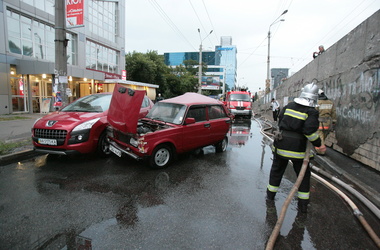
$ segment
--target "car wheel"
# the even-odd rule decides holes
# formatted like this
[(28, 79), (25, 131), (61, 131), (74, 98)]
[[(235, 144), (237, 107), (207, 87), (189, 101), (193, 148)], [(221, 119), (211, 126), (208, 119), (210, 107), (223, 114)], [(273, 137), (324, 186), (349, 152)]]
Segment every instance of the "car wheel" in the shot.
[(109, 149), (109, 144), (105, 130), (100, 136), (98, 141), (97, 152), (100, 157), (106, 157), (110, 156), (111, 153)]
[(151, 156), (150, 157), (149, 163), (150, 167), (155, 168), (164, 168), (168, 166), (172, 159), (173, 155), (173, 151), (169, 145), (161, 144), (163, 145), (158, 145), (154, 150)]
[(228, 139), (226, 136), (224, 139), (215, 145), (216, 151), (218, 153), (226, 151), (228, 143)]

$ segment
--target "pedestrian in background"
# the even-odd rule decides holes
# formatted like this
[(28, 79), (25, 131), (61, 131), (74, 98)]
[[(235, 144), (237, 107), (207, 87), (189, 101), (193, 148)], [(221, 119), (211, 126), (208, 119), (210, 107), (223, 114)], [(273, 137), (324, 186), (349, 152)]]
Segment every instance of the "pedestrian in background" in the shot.
[(314, 52), (313, 55), (314, 60), (318, 55), (322, 54), (325, 50), (324, 51), (324, 46), (322, 45), (320, 45), (318, 49), (320, 50), (318, 52)]
[[(318, 118), (318, 112), (315, 108), (318, 98), (318, 88), (316, 84), (312, 83), (307, 85), (303, 88), (299, 98), (295, 98), (294, 101), (284, 107), (279, 116), (279, 128), (281, 133), (275, 138), (272, 148), (274, 156), (270, 174), (269, 183), (267, 187), (267, 200), (274, 200), (276, 194), (278, 190), (289, 160), (293, 163), (293, 168), (297, 176), (298, 176), (302, 167), (308, 141), (309, 141), (315, 146), (321, 146), (321, 141), (317, 132), (319, 123)], [(308, 165), (303, 179), (298, 189), (298, 208), (302, 213), (306, 213), (309, 202), (310, 190), (310, 179), (311, 173)]]
[(321, 146), (319, 147), (315, 147), (316, 151), (318, 155), (325, 155), (326, 151), (325, 140), (328, 135), (333, 129), (336, 123), (336, 110), (333, 102), (325, 95), (323, 90), (319, 88), (318, 95), (318, 105), (316, 108), (319, 112), (319, 125), (318, 132), (319, 136), (321, 139)]
[(165, 99), (161, 96), (160, 92), (156, 98), (156, 102), (158, 102), (162, 100), (163, 100)]
[(277, 100), (274, 99), (276, 98), (272, 98), (271, 105), (272, 110), (273, 114), (273, 118), (275, 122), (277, 122), (277, 118), (279, 114), (280, 108), (280, 106)]

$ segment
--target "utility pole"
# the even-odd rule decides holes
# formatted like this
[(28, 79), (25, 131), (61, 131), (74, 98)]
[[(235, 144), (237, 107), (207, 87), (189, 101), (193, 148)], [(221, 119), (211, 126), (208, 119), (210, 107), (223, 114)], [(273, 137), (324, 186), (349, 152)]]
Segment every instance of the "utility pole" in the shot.
[(66, 92), (68, 88), (67, 69), (67, 49), (68, 39), (66, 39), (65, 18), (65, 6), (66, 0), (55, 0), (55, 53), (54, 86), (57, 86), (56, 91), (56, 95), (59, 91), (61, 98), (62, 106), (68, 105), (68, 96)]
[(270, 42), (271, 34), (270, 29), (272, 25), (276, 23), (281, 21), (285, 21), (285, 19), (278, 20), (280, 17), (288, 12), (288, 10), (286, 10), (269, 26), (268, 33), (268, 48), (267, 65), (267, 77), (265, 87), (265, 94), (268, 94), (270, 91), (270, 85), (271, 81), (270, 72)]
[(202, 44), (203, 40), (205, 40), (213, 31), (212, 29), (207, 36), (202, 40), (200, 32), (200, 30), (198, 27), (198, 31), (200, 39), (200, 43), (199, 60), (198, 77), (198, 93), (201, 94), (202, 84)]

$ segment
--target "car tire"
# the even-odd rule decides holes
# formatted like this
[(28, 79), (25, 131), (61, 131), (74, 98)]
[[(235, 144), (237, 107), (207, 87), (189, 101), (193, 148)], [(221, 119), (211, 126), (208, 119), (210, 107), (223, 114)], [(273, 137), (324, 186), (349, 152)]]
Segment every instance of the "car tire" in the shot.
[(107, 137), (106, 131), (105, 131), (103, 132), (102, 132), (99, 138), (97, 148), (97, 154), (101, 157), (107, 157), (111, 155), (111, 153), (109, 149), (109, 143)]
[(172, 148), (168, 145), (166, 144), (163, 144), (159, 145), (154, 149), (152, 154), (150, 157), (149, 162), (149, 166), (156, 169), (159, 169), (167, 167), (170, 163), (171, 162), (174, 155)]
[(217, 153), (220, 153), (226, 151), (228, 144), (228, 139), (226, 136), (224, 139), (215, 145), (215, 149)]

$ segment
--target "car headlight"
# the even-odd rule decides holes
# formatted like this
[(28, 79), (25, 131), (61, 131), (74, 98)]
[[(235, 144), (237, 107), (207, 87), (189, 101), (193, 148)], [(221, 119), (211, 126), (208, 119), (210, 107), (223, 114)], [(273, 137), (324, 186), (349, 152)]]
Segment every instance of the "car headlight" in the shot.
[(138, 147), (138, 141), (136, 139), (132, 138), (130, 140), (130, 144), (135, 147)]
[(85, 122), (81, 124), (76, 126), (73, 130), (73, 132), (87, 129), (91, 129), (92, 127), (100, 118), (96, 118)]

